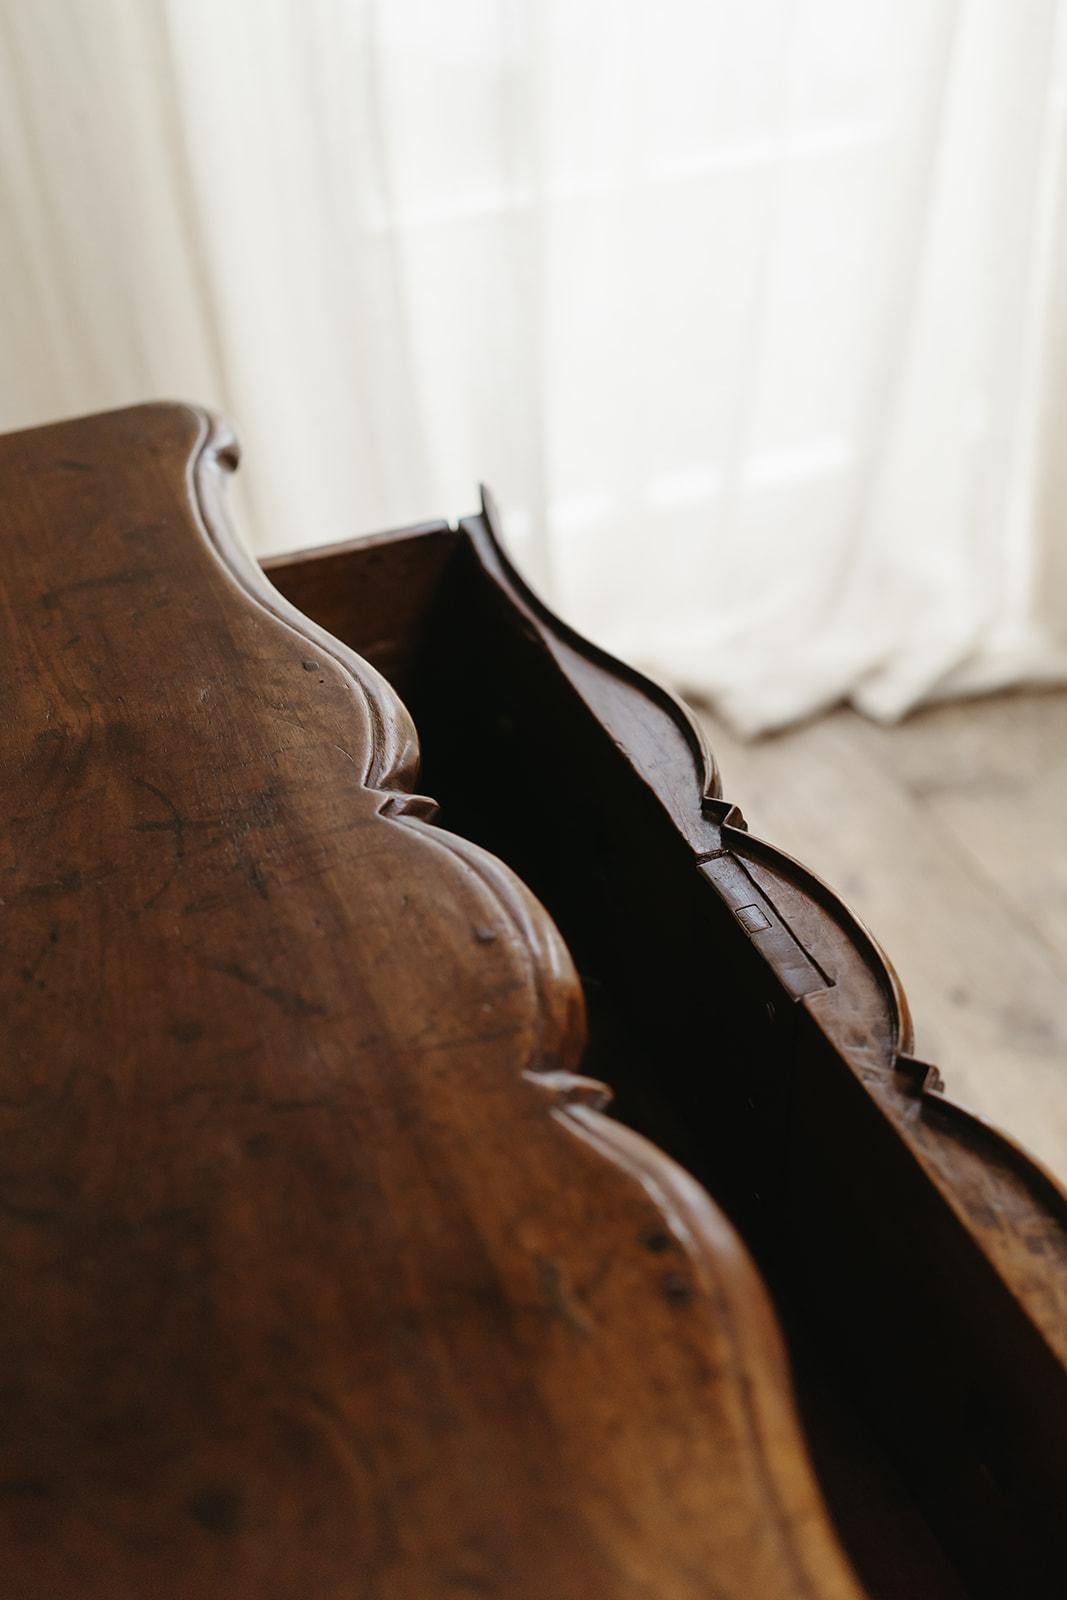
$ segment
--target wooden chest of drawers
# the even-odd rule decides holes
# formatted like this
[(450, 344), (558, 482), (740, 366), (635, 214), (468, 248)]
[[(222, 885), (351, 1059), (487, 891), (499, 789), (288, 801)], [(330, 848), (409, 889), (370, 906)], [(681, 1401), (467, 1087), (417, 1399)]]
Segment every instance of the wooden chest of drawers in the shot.
[(788, 1597), (1061, 1596), (1067, 1583), (1067, 1236), (1063, 1193), (1022, 1152), (951, 1103), (932, 1068), (911, 1058), (908, 1010), (888, 962), (831, 889), (747, 830), (690, 718), (672, 697), (576, 637), (529, 593), (495, 541), (491, 507), (453, 528), (441, 522), (257, 566), (225, 529), (219, 488), (237, 453), (228, 432), (192, 408), (160, 405), (66, 423), (1, 440), (4, 696), (0, 892), (4, 992), (0, 1068), (0, 1594), (16, 1599), (430, 1600), (467, 1594), (538, 1600), (784, 1600)]

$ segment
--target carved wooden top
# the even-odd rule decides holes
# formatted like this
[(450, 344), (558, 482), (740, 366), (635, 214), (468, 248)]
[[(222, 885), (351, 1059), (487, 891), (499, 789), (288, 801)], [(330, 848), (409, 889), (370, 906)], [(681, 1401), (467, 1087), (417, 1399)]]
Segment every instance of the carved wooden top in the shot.
[(434, 826), (417, 797), (415, 736), (404, 709), (368, 665), (285, 604), (223, 529), (216, 490), (236, 454), (228, 436), (191, 408), (155, 405), (0, 439), (0, 658), (5, 662), (0, 787), (0, 1258), (0, 1565), (19, 1600), (210, 1596), (418, 1600), (477, 1593), (517, 1600), (741, 1600), (858, 1595), (807, 1467), (769, 1303), (737, 1237), (693, 1179), (602, 1111), (603, 1091), (580, 1075), (584, 1010), (571, 960), (545, 911), (496, 859)]

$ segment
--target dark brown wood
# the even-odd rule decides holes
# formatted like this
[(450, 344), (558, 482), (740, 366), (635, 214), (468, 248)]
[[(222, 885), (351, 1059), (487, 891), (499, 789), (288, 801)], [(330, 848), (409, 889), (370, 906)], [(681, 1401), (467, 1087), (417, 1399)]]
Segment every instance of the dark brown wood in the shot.
[(432, 522), (330, 546), (328, 560), (308, 560), (303, 553), (275, 556), (270, 563), (274, 582), (282, 592), (297, 581), (300, 587), (302, 614), (335, 637), (342, 632), (357, 633), (364, 644), (360, 655), (370, 660), (402, 699), (413, 689), (408, 674), (416, 658), (415, 643), (442, 576), (460, 540), (459, 532), (444, 522)]
[[(366, 651), (406, 682), (429, 727), (430, 770), (457, 825), (478, 820), (553, 892), (580, 865), (559, 901), (582, 957), (593, 935), (614, 933), (591, 977), (588, 1050), (581, 983), (548, 912), (482, 845), (430, 823), (410, 717), (373, 667), (282, 599), (224, 530), (217, 499), (234, 441), (195, 409), (155, 405), (0, 439), (3, 689), (0, 1132), (0, 1590), (14, 1599), (420, 1600), (471, 1593), (525, 1600), (843, 1600), (860, 1595), (809, 1466), (770, 1302), (736, 1230), (691, 1175), (604, 1108), (599, 1070), (665, 1134), (682, 1117), (726, 1199), (793, 1168), (773, 1054), (729, 986), (691, 993), (694, 962), (712, 987), (725, 948), (782, 1003), (775, 958), (728, 909), (722, 864), (723, 817), (687, 814), (692, 731), (650, 690), (574, 646), (512, 587), (481, 521), (454, 535), (438, 528), (338, 556), (346, 588), (305, 560), (277, 567), (278, 581), (344, 631), (356, 617)], [(751, 1128), (696, 1115), (681, 1080), (719, 1064), (706, 1101), (728, 1119), (753, 1097)], [(661, 928), (607, 928), (630, 885)], [(950, 1207), (954, 1230), (933, 1264), (951, 1274), (974, 1235)], [(394, 569), (368, 612), (355, 581), (355, 561)], [(813, 1052), (831, 1026), (810, 1007), (788, 1034)], [(985, 1307), (1007, 1271), (974, 1248)], [(678, 1059), (677, 1041), (703, 1015), (700, 1058)], [(636, 1031), (616, 1001), (637, 962)], [(808, 952), (785, 961), (801, 983), (829, 957)], [(1034, 1300), (1045, 1295), (1053, 1264), (1033, 1256)], [(752, 861), (752, 904), (772, 904), (756, 876), (781, 864)], [(671, 979), (675, 939), (695, 940)]]
[[(1067, 1207), (1060, 1187), (1012, 1144), (945, 1098), (937, 1072), (913, 1059), (908, 1008), (889, 962), (839, 899), (807, 870), (748, 833), (740, 812), (721, 796), (718, 774), (695, 725), (673, 698), (572, 634), (526, 588), (500, 551), (490, 506), (463, 524), (446, 562), (437, 553), (421, 616), (403, 614), (403, 670), (424, 753), (424, 777), (450, 826), (507, 859), (549, 907), (577, 961), (590, 1014), (584, 1069), (614, 1085), (614, 1114), (656, 1140), (709, 1188), (753, 1248), (784, 1316), (807, 1434), (838, 1529), (872, 1595), (1061, 1596), (1067, 1584)], [(358, 606), (362, 560), (356, 545), (298, 556), (274, 577), (296, 603), (314, 611), (314, 592), (329, 592), (333, 630), (375, 659), (374, 639)]]

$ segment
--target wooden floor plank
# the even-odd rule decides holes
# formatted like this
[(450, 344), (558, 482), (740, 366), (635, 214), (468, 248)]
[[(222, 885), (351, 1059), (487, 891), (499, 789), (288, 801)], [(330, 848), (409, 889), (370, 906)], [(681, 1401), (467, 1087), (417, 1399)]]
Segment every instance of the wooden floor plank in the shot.
[(904, 782), (912, 794), (929, 808), (966, 852), (974, 868), (1009, 901), (1067, 967), (1067, 693), (1017, 694), (933, 710), (890, 730), (857, 720), (856, 735), (863, 747)]

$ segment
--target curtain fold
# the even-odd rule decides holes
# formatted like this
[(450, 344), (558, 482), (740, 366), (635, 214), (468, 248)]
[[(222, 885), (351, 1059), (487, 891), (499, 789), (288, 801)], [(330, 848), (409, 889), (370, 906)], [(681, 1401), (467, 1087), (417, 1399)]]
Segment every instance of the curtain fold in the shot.
[(928, 697), (1067, 677), (1067, 473), (1058, 446), (1067, 417), (1067, 212), (1064, 208), (1067, 44), (1063, 0), (751, 0), (745, 5), (678, 0), (254, 0), (0, 0), (1, 425), (8, 428), (164, 393), (204, 400), (231, 414), (246, 446), (242, 514), (260, 550), (291, 548), (472, 507), (478, 478), (492, 483), (516, 557), (564, 616), (611, 648), (716, 703), (741, 731), (758, 733), (843, 699), (888, 720)]

